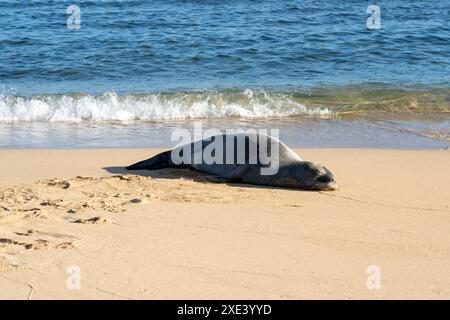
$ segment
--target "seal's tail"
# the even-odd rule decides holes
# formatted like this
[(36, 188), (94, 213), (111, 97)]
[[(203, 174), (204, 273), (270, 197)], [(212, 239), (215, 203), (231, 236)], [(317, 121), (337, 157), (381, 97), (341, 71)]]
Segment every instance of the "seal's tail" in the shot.
[(125, 168), (128, 170), (141, 170), (145, 169), (149, 170), (153, 170), (165, 168), (170, 166), (170, 155), (171, 151), (170, 150), (161, 153), (153, 157), (146, 160), (141, 161), (127, 167)]

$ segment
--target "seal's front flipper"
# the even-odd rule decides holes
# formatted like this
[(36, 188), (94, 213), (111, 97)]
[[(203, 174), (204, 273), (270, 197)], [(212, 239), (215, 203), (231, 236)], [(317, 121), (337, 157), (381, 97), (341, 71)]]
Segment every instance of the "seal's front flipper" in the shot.
[(166, 168), (171, 166), (170, 161), (170, 157), (171, 151), (169, 150), (170, 151), (163, 152), (149, 159), (142, 161), (136, 163), (125, 168), (128, 170), (144, 170), (142, 169), (150, 170), (154, 170), (159, 169)]

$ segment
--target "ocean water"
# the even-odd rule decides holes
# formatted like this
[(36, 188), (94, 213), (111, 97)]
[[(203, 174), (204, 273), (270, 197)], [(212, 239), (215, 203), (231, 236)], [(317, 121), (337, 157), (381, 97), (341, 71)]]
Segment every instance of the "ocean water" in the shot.
[[(185, 1), (101, 1), (1, 0), (0, 8), (0, 147), (55, 147), (170, 146), (170, 132), (178, 127), (189, 128), (195, 119), (202, 119), (206, 127), (231, 128), (280, 128), (281, 137), (292, 145), (312, 147), (331, 146), (405, 148), (444, 148), (450, 146), (450, 1), (399, 0), (381, 1), (236, 0), (226, 1), (205, 0)], [(370, 5), (379, 5), (381, 16), (379, 29), (368, 29), (367, 20), (374, 13), (366, 11)]]

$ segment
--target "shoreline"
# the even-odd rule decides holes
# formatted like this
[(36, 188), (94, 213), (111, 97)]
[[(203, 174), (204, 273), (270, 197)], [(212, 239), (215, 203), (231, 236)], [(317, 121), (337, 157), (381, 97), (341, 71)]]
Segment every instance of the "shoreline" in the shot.
[[(40, 149), (0, 150), (0, 253), (0, 298), (19, 299), (349, 299), (448, 299), (450, 295), (450, 237), (447, 226), (450, 221), (450, 181), (450, 150), (406, 150), (327, 148), (294, 149), (302, 158), (322, 163), (335, 174), (340, 190), (333, 192), (315, 192), (237, 184), (219, 184), (210, 182), (204, 175), (187, 170), (141, 171), (125, 174), (122, 167), (155, 154), (164, 148), (104, 148), (75, 150), (60, 149), (44, 150)], [(367, 269), (374, 265), (381, 269), (381, 289), (368, 290)], [(67, 269), (76, 265), (81, 272), (80, 290), (67, 288)]]
[[(172, 141), (173, 134), (177, 130), (192, 134), (196, 124), (200, 124), (203, 135), (209, 129), (216, 129), (224, 132), (231, 129), (252, 130), (267, 130), (270, 135), (277, 136), (290, 147), (307, 148), (371, 148), (413, 150), (428, 149), (438, 149), (450, 147), (450, 137), (448, 129), (450, 125), (450, 119), (446, 118), (438, 120), (422, 121), (411, 120), (407, 121), (391, 119), (380, 120), (346, 119), (307, 119), (286, 117), (282, 119), (210, 119), (183, 121), (145, 122), (147, 121), (98, 123), (87, 121), (76, 123), (40, 122), (0, 123), (0, 149), (17, 148), (57, 149), (114, 148), (166, 147), (175, 145), (178, 141)], [(278, 133), (271, 134), (272, 130), (278, 130)]]

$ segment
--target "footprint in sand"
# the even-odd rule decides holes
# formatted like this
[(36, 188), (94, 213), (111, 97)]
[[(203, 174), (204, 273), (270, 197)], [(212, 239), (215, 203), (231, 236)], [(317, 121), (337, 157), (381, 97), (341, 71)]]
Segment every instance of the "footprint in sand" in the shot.
[(42, 210), (38, 211), (35, 211), (31, 213), (25, 215), (24, 218), (25, 219), (32, 219), (36, 218), (41, 219), (47, 219), (49, 218), (47, 214)]
[(54, 246), (55, 249), (75, 249), (76, 247), (76, 246), (73, 242), (70, 241), (66, 242), (60, 243)]
[(47, 182), (48, 187), (49, 186), (52, 186), (59, 187), (63, 189), (68, 189), (71, 185), (68, 181), (60, 179), (54, 179)]
[(23, 248), (27, 250), (38, 250), (61, 249), (67, 249), (76, 248), (75, 244), (71, 241), (64, 242), (55, 244), (53, 244), (48, 240), (42, 239), (38, 239), (34, 241), (23, 242), (8, 238), (0, 238), (0, 249), (14, 249), (14, 247), (19, 248)]
[(29, 243), (17, 241), (13, 239), (7, 238), (0, 238), (0, 248), (3, 248), (8, 249), (15, 246), (20, 247), (22, 247), (28, 250), (30, 249), (34, 249), (38, 250), (41, 249), (48, 248), (48, 242), (47, 240), (39, 239), (34, 242)]
[(37, 250), (50, 249), (50, 244), (48, 240), (41, 239), (37, 239), (34, 243), (21, 244), (28, 250)]
[(55, 199), (57, 200), (45, 200), (40, 203), (41, 206), (44, 206), (58, 208), (61, 206), (64, 201), (65, 200), (59, 199)]
[(81, 218), (74, 221), (73, 222), (73, 223), (88, 224), (102, 224), (109, 223), (110, 221), (106, 219), (99, 216), (90, 218), (86, 219), (83, 219)]
[[(150, 201), (146, 198), (134, 198), (130, 200), (129, 199), (128, 203), (135, 204), (145, 204), (149, 202)], [(126, 204), (125, 202), (124, 204)]]
[(31, 229), (25, 232), (16, 232), (16, 235), (25, 236), (30, 236), (35, 235), (39, 233), (40, 233), (40, 232), (36, 230)]

